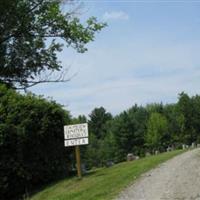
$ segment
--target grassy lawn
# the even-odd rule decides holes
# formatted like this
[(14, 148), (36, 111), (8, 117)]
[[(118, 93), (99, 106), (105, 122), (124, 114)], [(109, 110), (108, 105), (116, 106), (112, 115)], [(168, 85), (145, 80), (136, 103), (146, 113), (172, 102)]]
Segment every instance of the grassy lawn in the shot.
[(78, 180), (78, 178), (73, 178), (64, 180), (57, 183), (53, 185), (48, 187), (42, 191), (37, 193), (28, 200), (109, 200), (114, 198), (121, 191), (143, 173), (153, 168), (159, 164), (183, 152), (184, 151), (178, 150), (172, 152), (164, 153), (154, 156), (150, 156), (136, 161), (128, 162), (121, 163), (109, 168), (103, 168), (92, 172), (81, 180)]

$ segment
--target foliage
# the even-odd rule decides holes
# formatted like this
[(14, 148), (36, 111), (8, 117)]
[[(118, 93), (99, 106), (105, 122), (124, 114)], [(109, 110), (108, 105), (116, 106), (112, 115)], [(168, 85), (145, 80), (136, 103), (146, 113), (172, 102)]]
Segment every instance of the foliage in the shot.
[(162, 148), (160, 147), (166, 147), (165, 142), (167, 142), (166, 138), (164, 139), (163, 139), (166, 134), (168, 130), (168, 126), (167, 121), (165, 117), (158, 113), (152, 113), (150, 116), (150, 117), (147, 124), (147, 132), (145, 136), (146, 143), (148, 147), (152, 150), (158, 150)]
[(146, 105), (146, 109), (149, 113), (153, 113), (156, 112), (162, 114), (164, 110), (164, 105), (161, 103), (150, 103), (152, 104), (148, 104)]
[(61, 106), (52, 101), (48, 101), (40, 97), (30, 94), (23, 96), (10, 89), (8, 89), (4, 86), (0, 86), (0, 167), (0, 199), (17, 199), (18, 195), (22, 194), (37, 186), (37, 187), (43, 184), (59, 178), (69, 173), (70, 163), (69, 159), (70, 151), (65, 149), (63, 143), (63, 125), (70, 122), (70, 114), (63, 110)]
[(85, 115), (80, 115), (76, 118), (74, 118), (71, 120), (72, 124), (86, 123), (87, 123), (87, 119)]
[(89, 146), (82, 148), (86, 149), (83, 154), (84, 160), (90, 167), (106, 165), (106, 162), (110, 160), (114, 162), (119, 162), (125, 160), (128, 153), (132, 153), (140, 156), (144, 156), (146, 152), (155, 152), (155, 150), (165, 151), (169, 147), (180, 148), (184, 144), (191, 145), (193, 142), (198, 143), (200, 142), (200, 128), (199, 124), (200, 114), (200, 96), (197, 95), (190, 98), (186, 93), (180, 93), (178, 103), (174, 104), (168, 104), (164, 105), (161, 103), (155, 103), (140, 107), (136, 105), (114, 117), (106, 119), (106, 110), (103, 108), (95, 108), (90, 115), (90, 121), (89, 119), (90, 128), (89, 128), (91, 137)]
[(85, 115), (81, 115), (76, 118), (71, 118), (68, 112), (64, 111), (61, 106), (52, 101), (45, 100), (44, 98), (36, 96), (32, 94), (22, 95), (4, 86), (0, 86), (0, 154), (2, 155), (0, 159), (0, 199), (12, 199), (18, 195), (31, 190), (36, 186), (48, 183), (66, 174), (75, 164), (74, 153), (73, 148), (63, 148), (63, 124), (89, 123), (89, 145), (81, 146), (81, 158), (87, 169), (98, 167), (109, 166), (109, 163), (117, 163), (125, 160), (128, 153), (132, 153), (143, 157), (145, 153), (150, 151), (154, 153), (157, 150), (164, 151), (169, 147), (181, 148), (182, 144), (200, 143), (200, 128), (199, 124), (200, 116), (200, 95), (190, 97), (185, 93), (180, 93), (177, 104), (150, 104), (146, 106), (138, 106), (136, 105), (114, 117), (102, 107), (93, 109), (88, 120)]
[(200, 96), (198, 95), (194, 96), (190, 98), (186, 93), (182, 92), (179, 96), (178, 108), (180, 113), (182, 114), (184, 121), (183, 137), (185, 143), (190, 144), (195, 141), (199, 141), (200, 137), (200, 128), (199, 124), (200, 114)]
[(95, 171), (91, 171), (91, 173), (84, 177), (81, 181), (76, 178), (64, 180), (50, 186), (38, 193), (37, 193), (30, 198), (30, 200), (53, 200), (57, 199), (62, 200), (84, 200), (88, 199), (93, 200), (107, 200), (114, 199), (121, 191), (132, 183), (143, 173), (155, 167), (159, 164), (183, 152), (184, 151), (174, 151), (172, 152), (164, 153), (156, 156), (152, 156), (132, 162), (126, 162), (118, 164), (112, 167), (108, 168), (99, 169)]
[[(19, 88), (26, 88), (41, 82), (50, 81), (57, 81), (57, 79), (49, 80), (49, 75), (56, 71), (61, 71), (62, 66), (57, 57), (57, 53), (62, 51), (64, 43), (68, 47), (72, 47), (81, 53), (85, 52), (88, 49), (84, 46), (89, 42), (94, 40), (95, 33), (101, 30), (105, 25), (105, 24), (97, 22), (96, 18), (92, 17), (87, 20), (86, 23), (81, 23), (80, 20), (74, 12), (67, 11), (64, 13), (61, 11), (63, 6), (63, 1), (59, 0), (1, 0), (0, 9), (0, 30), (1, 28), (0, 37), (0, 82)], [(64, 1), (68, 3), (71, 1)]]
[(177, 104), (167, 104), (169, 105), (165, 105), (164, 108), (163, 116), (165, 116), (167, 120), (168, 124), (168, 133), (166, 138), (165, 136), (165, 138), (169, 145), (171, 144), (173, 146), (181, 146), (181, 143), (184, 143), (184, 139), (183, 141), (184, 135), (184, 118), (183, 114), (179, 112), (179, 109)]
[[(164, 105), (161, 103), (148, 104), (147, 106), (139, 106), (135, 105), (129, 109), (120, 113), (120, 114), (111, 118), (111, 114), (106, 112), (105, 108), (101, 107), (93, 110), (90, 115), (89, 121), (88, 119), (90, 136), (89, 141), (89, 145), (81, 147), (83, 161), (88, 168), (106, 166), (108, 161), (111, 161), (116, 163), (125, 160), (128, 153), (132, 153), (135, 155), (144, 156), (146, 152), (150, 152), (155, 153), (156, 150), (165, 151), (168, 147), (179, 148), (184, 144), (191, 145), (193, 142), (198, 143), (200, 142), (200, 128), (199, 124), (200, 114), (200, 97), (198, 95), (191, 97), (184, 93), (180, 93), (178, 103), (174, 104), (168, 104)], [(77, 120), (81, 120), (80, 115)]]
[[(108, 134), (107, 130), (109, 125), (108, 124), (110, 120), (111, 122), (112, 117), (113, 116), (102, 107), (98, 108), (95, 108), (91, 113), (89, 116), (91, 118), (88, 120), (89, 130), (89, 145), (81, 147), (83, 161), (86, 165), (87, 168), (98, 167), (104, 166), (106, 164), (108, 155), (109, 153), (107, 146), (108, 146), (108, 143), (112, 143), (112, 141), (108, 141)], [(77, 120), (81, 121), (83, 119), (79, 116)]]
[(133, 153), (141, 155), (143, 154), (144, 144), (144, 134), (146, 130), (146, 123), (148, 114), (145, 109), (136, 105), (129, 109), (129, 110), (122, 113), (114, 118), (112, 129), (111, 131), (113, 132), (114, 136), (116, 142), (117, 150), (115, 153), (115, 158), (118, 162), (123, 160), (126, 159), (126, 155), (129, 153)]
[(104, 136), (105, 138), (106, 130), (106, 122), (112, 119), (112, 115), (110, 113), (106, 112), (106, 110), (102, 107), (98, 108), (95, 108), (91, 113), (89, 116), (90, 118), (88, 122), (90, 131), (91, 133), (95, 134), (95, 136), (99, 139), (103, 138)]

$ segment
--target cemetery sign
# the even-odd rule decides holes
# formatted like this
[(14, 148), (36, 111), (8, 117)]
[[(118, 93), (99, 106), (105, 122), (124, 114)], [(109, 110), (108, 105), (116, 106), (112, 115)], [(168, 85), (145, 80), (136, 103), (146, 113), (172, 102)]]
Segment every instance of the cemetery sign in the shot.
[(88, 140), (88, 125), (87, 123), (84, 123), (80, 124), (70, 125), (64, 126), (64, 146), (66, 147), (75, 146), (75, 150), (77, 166), (78, 177), (80, 178), (82, 177), (81, 168), (80, 150), (79, 146), (81, 145), (85, 145), (89, 143)]
[(73, 146), (84, 145), (88, 144), (88, 124), (86, 123), (81, 123), (83, 124), (79, 124), (64, 126), (64, 140), (65, 138), (64, 145), (67, 146)]

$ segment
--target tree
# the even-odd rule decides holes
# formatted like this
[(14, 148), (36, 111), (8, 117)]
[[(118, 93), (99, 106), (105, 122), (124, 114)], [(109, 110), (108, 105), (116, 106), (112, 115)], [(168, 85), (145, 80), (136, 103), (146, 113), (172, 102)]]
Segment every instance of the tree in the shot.
[(183, 142), (184, 142), (190, 145), (191, 143), (195, 142), (199, 142), (200, 138), (199, 134), (200, 130), (199, 122), (200, 116), (200, 96), (198, 95), (191, 97), (189, 97), (186, 93), (182, 92), (179, 96), (178, 107), (181, 114), (183, 115), (184, 119), (184, 131), (183, 129), (184, 135)]
[(193, 110), (192, 108), (193, 113), (191, 121), (192, 121), (192, 125), (194, 130), (193, 141), (191, 142), (195, 142), (200, 143), (200, 122), (199, 124), (200, 116), (200, 96), (198, 95), (194, 96), (193, 96), (191, 100), (192, 100)]
[(49, 101), (35, 95), (29, 94), (25, 95), (21, 95), (12, 89), (8, 89), (4, 86), (0, 85), (0, 164), (0, 199), (20, 199), (19, 196), (44, 184), (47, 184), (66, 175), (70, 170), (72, 159), (71, 161), (72, 149), (64, 147), (64, 143), (63, 126), (70, 123), (71, 119), (69, 112), (62, 109), (61, 105), (57, 104), (53, 101)]
[(178, 108), (180, 113), (183, 115), (184, 122), (183, 137), (183, 141), (184, 143), (191, 144), (193, 141), (194, 143), (194, 133), (195, 131), (193, 125), (193, 116), (196, 112), (193, 107), (193, 104), (191, 99), (186, 93), (182, 92), (183, 93), (179, 94)]
[(147, 131), (145, 139), (146, 139), (146, 143), (149, 148), (154, 151), (154, 150), (158, 150), (164, 146), (166, 141), (164, 140), (163, 142), (163, 138), (166, 134), (168, 125), (165, 117), (158, 113), (152, 113), (149, 119), (147, 126)]
[(184, 116), (183, 114), (179, 112), (179, 108), (178, 108), (177, 104), (169, 104), (164, 106), (164, 113), (163, 113), (166, 118), (168, 122), (168, 133), (165, 138), (167, 142), (168, 141), (172, 145), (176, 147), (178, 147), (182, 146), (181, 143), (183, 142), (184, 134)]
[(144, 153), (144, 135), (146, 131), (146, 125), (148, 113), (147, 112), (143, 107), (139, 107), (135, 104), (133, 107), (128, 110), (123, 112), (114, 118), (113, 123), (111, 127), (111, 132), (113, 133), (115, 141), (116, 149), (115, 157), (116, 161), (123, 161), (126, 157), (127, 153), (135, 153), (133, 154), (142, 156)]
[(87, 119), (85, 115), (80, 115), (76, 118), (73, 118), (72, 120), (72, 124), (86, 123), (87, 123)]
[(108, 112), (106, 112), (106, 110), (102, 107), (98, 108), (95, 108), (91, 113), (89, 116), (90, 118), (89, 122), (88, 120), (90, 132), (91, 132), (98, 138), (96, 139), (101, 139), (105, 136), (106, 130), (106, 123), (110, 120), (112, 119), (112, 115)]
[(146, 106), (146, 110), (150, 113), (156, 112), (162, 114), (163, 112), (163, 103), (162, 102), (160, 103), (155, 103), (147, 104)]
[(25, 89), (39, 83), (48, 82), (67, 81), (62, 72), (59, 77), (52, 79), (51, 75), (56, 71), (60, 71), (63, 67), (57, 57), (57, 53), (62, 51), (64, 43), (68, 47), (70, 46), (77, 50), (77, 52), (83, 53), (88, 49), (84, 46), (94, 39), (95, 33), (101, 30), (106, 25), (103, 23), (98, 23), (95, 17), (89, 18), (86, 23), (81, 23), (79, 18), (76, 17), (73, 12), (67, 11), (69, 12), (61, 13), (61, 6), (65, 3), (74, 2), (71, 0), (66, 1), (58, 0), (1, 0), (0, 7), (0, 68), (0, 82), (8, 85), (12, 87)]
[(89, 130), (89, 145), (81, 147), (83, 159), (87, 166), (87, 167), (91, 168), (92, 166), (99, 167), (104, 165), (106, 161), (108, 156), (106, 151), (104, 151), (104, 150), (108, 143), (105, 142), (105, 139), (108, 133), (107, 128), (108, 130), (108, 124), (112, 118), (112, 115), (108, 112), (102, 107), (98, 108), (95, 108), (91, 113), (89, 116), (91, 118), (88, 120)]

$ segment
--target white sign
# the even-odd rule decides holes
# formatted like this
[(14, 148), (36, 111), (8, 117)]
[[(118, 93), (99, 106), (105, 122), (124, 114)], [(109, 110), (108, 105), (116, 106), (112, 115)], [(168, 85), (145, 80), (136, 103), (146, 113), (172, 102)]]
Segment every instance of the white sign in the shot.
[(64, 126), (64, 136), (65, 140), (71, 139), (82, 138), (88, 137), (88, 124), (86, 123), (82, 123), (84, 124), (80, 124), (72, 125)]
[(64, 137), (65, 141), (64, 142), (64, 146), (72, 146), (85, 145), (89, 143), (88, 140), (88, 125), (87, 123), (83, 123), (81, 124), (80, 124), (64, 126)]
[(88, 144), (88, 138), (76, 138), (78, 139), (74, 139), (66, 140), (64, 141), (64, 145), (65, 147), (69, 146), (73, 146), (84, 145)]

